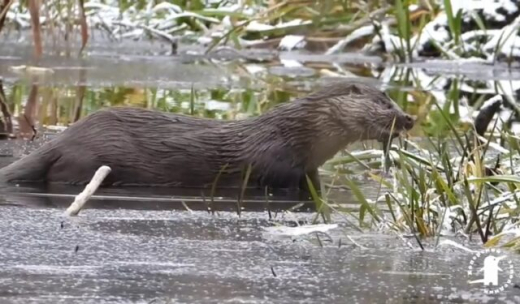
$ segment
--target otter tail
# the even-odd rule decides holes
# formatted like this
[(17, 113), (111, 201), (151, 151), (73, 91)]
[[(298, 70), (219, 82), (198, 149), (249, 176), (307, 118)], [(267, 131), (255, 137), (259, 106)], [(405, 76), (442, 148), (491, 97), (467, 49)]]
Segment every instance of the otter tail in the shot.
[(28, 155), (0, 169), (0, 182), (41, 182), (45, 181), (47, 171), (54, 162), (51, 151), (51, 147), (49, 145), (45, 145)]

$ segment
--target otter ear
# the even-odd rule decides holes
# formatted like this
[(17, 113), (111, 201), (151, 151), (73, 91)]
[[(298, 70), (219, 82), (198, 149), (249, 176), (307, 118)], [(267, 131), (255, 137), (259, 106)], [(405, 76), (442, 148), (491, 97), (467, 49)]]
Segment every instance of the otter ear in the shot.
[(359, 95), (361, 94), (361, 89), (358, 84), (352, 84), (350, 90), (350, 94)]

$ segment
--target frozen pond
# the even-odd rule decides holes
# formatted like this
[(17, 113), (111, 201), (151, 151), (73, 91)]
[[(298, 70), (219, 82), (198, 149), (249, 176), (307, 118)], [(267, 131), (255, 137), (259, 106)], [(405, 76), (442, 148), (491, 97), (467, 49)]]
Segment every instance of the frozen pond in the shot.
[[(297, 239), (277, 237), (263, 230), (270, 225), (267, 214), (261, 212), (243, 213), (240, 219), (234, 213), (224, 212), (214, 215), (199, 211), (193, 213), (184, 211), (88, 210), (82, 212), (80, 217), (72, 221), (62, 218), (63, 209), (2, 206), (0, 216), (0, 278), (0, 298), (3, 303), (230, 303), (320, 303), (519, 303), (520, 289), (510, 287), (498, 295), (486, 295), (481, 287), (468, 285), (467, 270), (473, 255), (447, 247), (436, 250), (412, 250), (394, 235), (360, 234), (344, 227), (330, 231), (333, 243), (321, 235), (322, 248), (314, 235)], [(312, 219), (310, 214), (296, 214), (296, 218), (303, 221)], [(347, 235), (366, 248), (360, 248), (347, 239)], [(511, 255), (516, 270), (520, 268), (519, 260)]]

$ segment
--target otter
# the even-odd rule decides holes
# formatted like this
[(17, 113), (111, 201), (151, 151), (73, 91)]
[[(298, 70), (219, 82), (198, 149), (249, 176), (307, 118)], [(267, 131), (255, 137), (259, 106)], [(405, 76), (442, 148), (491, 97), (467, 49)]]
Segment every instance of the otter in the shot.
[(241, 120), (218, 120), (132, 107), (112, 107), (99, 110), (77, 121), (56, 137), (33, 152), (0, 170), (0, 181), (23, 183), (61, 183), (77, 185), (87, 184), (101, 165), (108, 165), (112, 170), (100, 186), (133, 186), (212, 187), (214, 182), (219, 187), (243, 187), (246, 180), (246, 187), (281, 189), (308, 189), (307, 177), (319, 190), (318, 168), (349, 144), (362, 140), (379, 140), (383, 143), (414, 127), (414, 118), (404, 112), (387, 94), (372, 86), (353, 81), (325, 85), (306, 96), (282, 103), (261, 115)]

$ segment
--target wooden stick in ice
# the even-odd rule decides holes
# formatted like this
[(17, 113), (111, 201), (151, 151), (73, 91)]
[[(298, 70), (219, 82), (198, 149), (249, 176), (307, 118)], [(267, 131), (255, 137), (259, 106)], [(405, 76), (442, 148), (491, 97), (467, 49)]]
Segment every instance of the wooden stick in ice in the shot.
[(90, 198), (98, 188), (105, 178), (111, 172), (111, 168), (107, 166), (103, 165), (98, 169), (89, 183), (81, 193), (76, 196), (74, 201), (69, 207), (66, 211), (66, 214), (70, 216), (76, 216)]

